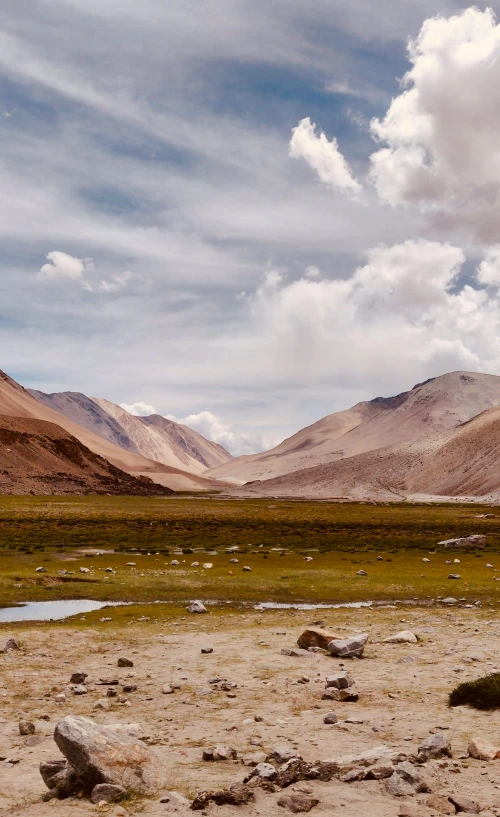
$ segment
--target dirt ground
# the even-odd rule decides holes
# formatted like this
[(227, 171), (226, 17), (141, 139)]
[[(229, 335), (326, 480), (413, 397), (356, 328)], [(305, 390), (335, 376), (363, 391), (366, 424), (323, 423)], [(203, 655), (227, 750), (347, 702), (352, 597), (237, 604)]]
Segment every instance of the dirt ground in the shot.
[[(499, 670), (500, 613), (483, 610), (402, 607), (392, 608), (304, 612), (228, 613), (223, 616), (187, 614), (166, 624), (144, 621), (114, 630), (113, 620), (89, 631), (55, 624), (11, 630), (23, 648), (0, 656), (0, 813), (28, 817), (78, 817), (98, 812), (113, 815), (143, 814), (147, 817), (192, 814), (187, 806), (159, 801), (170, 789), (192, 799), (197, 791), (241, 782), (249, 770), (240, 760), (258, 752), (267, 753), (277, 746), (293, 748), (308, 761), (334, 759), (382, 745), (411, 754), (430, 733), (444, 729), (451, 737), (454, 759), (428, 766), (433, 793), (460, 794), (479, 803), (485, 815), (500, 814), (500, 760), (487, 763), (467, 758), (466, 747), (471, 737), (482, 736), (500, 747), (500, 714), (447, 707), (447, 694), (458, 683)], [(134, 723), (166, 766), (167, 786), (155, 798), (102, 807), (77, 799), (44, 803), (40, 799), (46, 790), (38, 770), (40, 761), (60, 757), (51, 735), (58, 718), (70, 713), (88, 716), (103, 724)], [(321, 700), (326, 676), (341, 669), (341, 661), (315, 652), (298, 658), (281, 654), (281, 648), (293, 647), (303, 628), (322, 614), (326, 623), (341, 634), (367, 631), (371, 637), (363, 659), (344, 663), (354, 677), (360, 697), (358, 703), (337, 703)], [(286, 792), (310, 792), (321, 801), (310, 814), (324, 817), (333, 813), (348, 817), (397, 817), (403, 801), (386, 793), (384, 781), (345, 783), (335, 780), (328, 783), (309, 781), (296, 784)], [(276, 805), (281, 794), (257, 790), (255, 803), (241, 807), (209, 805), (204, 813), (250, 817), (290, 813)], [(109, 712), (93, 708), (107, 693), (96, 681), (114, 676), (139, 688), (126, 696), (130, 706), (112, 700)], [(238, 760), (214, 763), (202, 762), (202, 749), (218, 743), (230, 744), (238, 751)], [(413, 630), (421, 639), (418, 644), (382, 644), (380, 639), (404, 629)], [(77, 696), (69, 691), (70, 675), (79, 669), (88, 673), (88, 695)], [(36, 723), (35, 736), (20, 737), (18, 724), (23, 717)], [(210, 683), (216, 677), (238, 685), (225, 691)], [(128, 657), (135, 663), (132, 669), (117, 669), (117, 658)], [(325, 726), (323, 716), (334, 709), (340, 722)], [(172, 695), (162, 694), (162, 686), (172, 682), (181, 686)], [(67, 702), (57, 705), (54, 695), (67, 689)], [(429, 795), (420, 793), (408, 801), (424, 805)], [(201, 655), (204, 646), (213, 647), (213, 654)], [(0, 632), (0, 641), (10, 633), (5, 626)]]

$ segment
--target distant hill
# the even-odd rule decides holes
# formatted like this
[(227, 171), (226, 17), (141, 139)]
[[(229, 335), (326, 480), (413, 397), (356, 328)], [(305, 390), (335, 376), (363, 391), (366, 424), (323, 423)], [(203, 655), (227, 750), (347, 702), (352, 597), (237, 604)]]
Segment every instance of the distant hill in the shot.
[(117, 468), (136, 477), (145, 476), (150, 478), (156, 483), (175, 490), (200, 491), (220, 487), (220, 483), (211, 480), (175, 467), (168, 466), (121, 447), (77, 423), (73, 420), (39, 402), (25, 389), (0, 370), (0, 414), (23, 418), (43, 420), (57, 425), (64, 429), (94, 453), (104, 458)]
[(483, 411), (500, 404), (500, 376), (462, 372), (453, 372), (430, 380), (394, 397), (380, 398), (357, 404), (351, 409), (330, 415), (294, 435), (269, 452), (237, 458), (226, 464), (209, 470), (206, 475), (240, 484), (258, 479), (265, 480), (313, 467), (346, 459), (364, 453), (400, 443), (413, 441), (437, 432), (453, 429)]
[(91, 451), (73, 436), (56, 424), (38, 419), (0, 415), (0, 493), (20, 495), (29, 493), (37, 495), (103, 493), (110, 494), (165, 495), (174, 493), (170, 489), (159, 486), (145, 477), (137, 478), (122, 471)]

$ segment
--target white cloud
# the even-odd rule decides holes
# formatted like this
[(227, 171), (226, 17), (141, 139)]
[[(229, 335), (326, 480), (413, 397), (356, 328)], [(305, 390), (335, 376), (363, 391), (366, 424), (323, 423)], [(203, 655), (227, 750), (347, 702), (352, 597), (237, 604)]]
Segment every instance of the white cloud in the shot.
[(122, 408), (129, 413), (135, 416), (149, 416), (157, 413), (155, 407), (152, 406), (142, 401), (139, 401), (132, 404), (120, 403), (121, 408)]
[(85, 272), (92, 267), (92, 259), (80, 259), (60, 251), (48, 252), (46, 256), (48, 262), (41, 267), (37, 277), (42, 280), (63, 279), (81, 280)]
[(208, 440), (218, 443), (231, 453), (237, 456), (264, 450), (278, 444), (281, 440), (260, 435), (237, 431), (210, 411), (202, 411), (197, 414), (191, 414), (181, 419), (168, 414), (166, 418), (182, 424), (196, 431)]
[(330, 143), (324, 133), (316, 134), (316, 126), (307, 116), (292, 131), (292, 136), (289, 147), (289, 155), (293, 158), (302, 158), (315, 170), (320, 180), (333, 188), (355, 196), (361, 192), (361, 185), (353, 176), (350, 166), (340, 151), (337, 141), (334, 137)]
[(498, 220), (500, 213), (500, 71), (500, 28), (491, 9), (482, 10), (472, 7), (447, 18), (437, 16), (425, 21), (417, 38), (409, 41), (408, 52), (412, 66), (403, 79), (401, 94), (393, 100), (384, 118), (372, 120), (371, 129), (374, 138), (385, 145), (371, 156), (371, 177), (381, 198), (393, 205), (403, 204), (416, 206), (425, 211), (441, 226), (463, 226), (488, 239), (498, 235)]
[[(419, 240), (388, 247), (378, 247), (368, 251), (366, 264), (357, 269), (345, 280), (312, 280), (306, 276), (289, 284), (283, 283), (271, 289), (260, 286), (253, 296), (254, 314), (260, 336), (265, 339), (257, 351), (264, 366), (267, 360), (282, 379), (309, 384), (327, 378), (338, 382), (349, 378), (352, 382), (381, 383), (391, 379), (392, 372), (405, 373), (410, 383), (452, 369), (470, 369), (500, 371), (500, 293), (488, 291), (481, 286), (498, 275), (496, 266), (494, 274), (482, 264), (478, 271), (477, 283), (458, 287), (458, 280), (465, 257), (461, 249), (448, 244)], [(498, 253), (493, 260), (498, 263)]]
[(481, 263), (478, 268), (478, 282), (487, 286), (493, 286), (500, 287), (500, 244), (487, 249), (484, 260)]

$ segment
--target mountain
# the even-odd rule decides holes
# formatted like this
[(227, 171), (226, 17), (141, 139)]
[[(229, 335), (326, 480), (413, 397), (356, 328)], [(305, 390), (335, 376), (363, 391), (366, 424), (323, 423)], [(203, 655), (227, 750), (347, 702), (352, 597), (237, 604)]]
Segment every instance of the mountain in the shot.
[(299, 471), (266, 481), (250, 483), (238, 490), (243, 495), (254, 496), (364, 499), (379, 499), (383, 500), (444, 498), (449, 497), (480, 498), (486, 501), (500, 501), (500, 470), (498, 466), (500, 454), (500, 405), (450, 430), (442, 431), (408, 442), (382, 448), (335, 462)]
[(56, 424), (38, 419), (0, 415), (0, 493), (20, 495), (29, 493), (38, 495), (95, 493), (149, 495), (165, 495), (174, 493), (170, 489), (162, 487), (143, 477), (138, 479), (122, 471), (91, 451), (73, 436)]
[(59, 425), (94, 453), (104, 458), (117, 468), (136, 477), (145, 476), (150, 478), (156, 483), (175, 490), (200, 491), (220, 487), (220, 483), (189, 473), (184, 470), (168, 466), (145, 457), (139, 454), (120, 447), (78, 424), (74, 421), (37, 401), (29, 392), (0, 370), (0, 414), (42, 420)]
[(78, 392), (67, 392), (48, 394), (34, 390), (28, 390), (33, 397), (44, 405), (59, 412), (100, 437), (128, 451), (139, 454), (157, 462), (191, 473), (200, 475), (206, 470), (230, 461), (234, 458), (222, 446), (207, 440), (199, 434), (185, 426), (157, 415), (139, 417), (132, 415), (120, 406), (102, 398), (88, 397)]
[(209, 470), (205, 475), (239, 484), (259, 479), (264, 480), (348, 458), (384, 447), (419, 439), (435, 432), (453, 429), (483, 411), (500, 404), (500, 376), (462, 372), (453, 372), (416, 385), (409, 391), (391, 398), (379, 398), (358, 404), (351, 409), (331, 415), (300, 431), (270, 451), (259, 454), (236, 458), (229, 463)]

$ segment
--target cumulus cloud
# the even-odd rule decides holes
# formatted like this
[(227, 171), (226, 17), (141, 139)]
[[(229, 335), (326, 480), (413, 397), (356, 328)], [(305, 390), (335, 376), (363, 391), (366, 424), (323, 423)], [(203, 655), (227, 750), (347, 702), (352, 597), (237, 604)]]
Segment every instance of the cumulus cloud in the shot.
[(210, 411), (202, 411), (197, 414), (191, 414), (181, 419), (168, 414), (166, 418), (182, 424), (196, 431), (207, 439), (219, 444), (231, 453), (237, 456), (264, 450), (278, 444), (282, 440), (268, 438), (258, 434), (253, 435), (249, 433), (237, 431)]
[(92, 259), (80, 259), (60, 251), (53, 251), (46, 254), (47, 263), (42, 266), (37, 277), (42, 280), (65, 279), (77, 280), (81, 281), (85, 272), (93, 266)]
[[(280, 376), (309, 383), (326, 377), (359, 381), (364, 377), (378, 383), (390, 377), (392, 371), (407, 372), (409, 380), (416, 380), (452, 369), (500, 370), (500, 252), (488, 253), (478, 270), (474, 283), (460, 286), (459, 277), (466, 257), (460, 248), (448, 244), (423, 240), (410, 240), (395, 246), (374, 248), (368, 252), (366, 262), (344, 280), (310, 279), (307, 275), (290, 283), (283, 281), (272, 288), (259, 286), (253, 296), (254, 313), (265, 343), (261, 354), (269, 359)], [(485, 289), (491, 283), (496, 283), (497, 290)]]
[(403, 78), (402, 91), (392, 102), (384, 118), (372, 120), (371, 131), (374, 138), (384, 146), (371, 155), (371, 177), (381, 199), (393, 205), (414, 205), (430, 214), (440, 226), (466, 226), (485, 239), (496, 236), (500, 207), (500, 144), (498, 138), (500, 127), (500, 27), (491, 8), (484, 11), (471, 7), (454, 16), (429, 18), (425, 21), (417, 38), (409, 41), (408, 52), (412, 67)]
[(322, 131), (316, 135), (316, 125), (310, 121), (310, 117), (306, 117), (293, 129), (289, 147), (289, 155), (293, 158), (303, 158), (317, 174), (320, 180), (333, 188), (356, 197), (361, 191), (361, 185), (353, 176), (350, 166), (340, 151), (335, 137), (330, 142)]
[(122, 408), (129, 413), (135, 416), (149, 416), (157, 413), (155, 407), (152, 406), (142, 401), (138, 401), (132, 404), (120, 403), (121, 408)]

